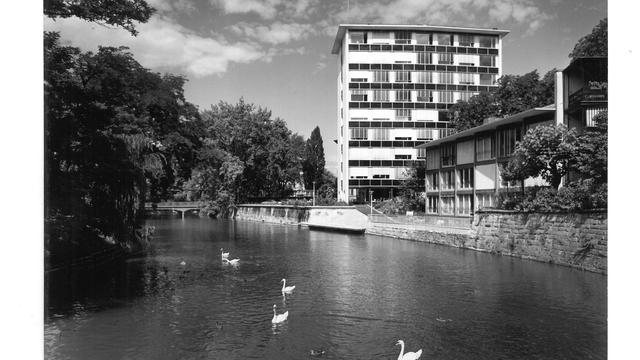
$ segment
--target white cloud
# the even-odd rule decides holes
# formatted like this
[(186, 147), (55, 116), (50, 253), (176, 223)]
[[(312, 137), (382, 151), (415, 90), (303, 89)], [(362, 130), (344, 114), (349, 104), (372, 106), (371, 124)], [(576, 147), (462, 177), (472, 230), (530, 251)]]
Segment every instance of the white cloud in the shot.
[(242, 23), (236, 24), (230, 27), (237, 34), (259, 41), (259, 42), (274, 45), (287, 43), (304, 39), (308, 37), (312, 33), (313, 29), (312, 25), (308, 24), (304, 24), (292, 23), (288, 24), (277, 22), (270, 25), (263, 25)]
[(284, 0), (212, 0), (213, 4), (219, 7), (226, 13), (231, 14), (254, 13), (266, 19), (273, 19), (277, 13), (277, 8), (282, 4)]
[(86, 50), (96, 50), (98, 44), (105, 46), (127, 46), (142, 65), (160, 71), (175, 71), (186, 72), (197, 77), (224, 73), (232, 63), (248, 63), (256, 61), (265, 60), (266, 53), (258, 45), (242, 42), (230, 43), (223, 39), (217, 39), (201, 36), (166, 18), (154, 15), (146, 24), (138, 24), (139, 35), (134, 37), (124, 30), (117, 28), (111, 28), (91, 23), (75, 18), (52, 20), (45, 17), (45, 29), (49, 31), (60, 31), (63, 40), (68, 40), (74, 45)]

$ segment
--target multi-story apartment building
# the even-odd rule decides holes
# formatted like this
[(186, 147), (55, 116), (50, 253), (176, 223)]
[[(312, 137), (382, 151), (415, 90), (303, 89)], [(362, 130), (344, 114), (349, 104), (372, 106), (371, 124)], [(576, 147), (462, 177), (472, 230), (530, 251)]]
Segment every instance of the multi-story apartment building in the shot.
[(338, 55), (339, 74), (337, 79), (338, 179), (338, 199), (346, 202), (363, 201), (373, 194), (373, 198), (387, 198), (400, 188), (417, 161), (424, 161), (424, 150), (419, 151), (416, 146), (448, 135), (451, 131), (446, 114), (447, 109), (459, 99), (466, 100), (480, 92), (491, 90), (502, 73), (502, 38), (508, 34), (507, 30), (420, 25), (339, 25), (331, 53)]

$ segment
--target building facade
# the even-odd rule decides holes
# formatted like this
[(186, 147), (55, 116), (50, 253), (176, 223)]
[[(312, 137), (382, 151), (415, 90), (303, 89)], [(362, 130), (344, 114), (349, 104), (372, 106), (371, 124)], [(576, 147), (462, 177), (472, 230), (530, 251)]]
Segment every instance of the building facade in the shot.
[[(582, 129), (595, 126), (593, 118), (596, 114), (607, 109), (607, 58), (578, 58), (564, 70), (556, 75), (555, 103), (545, 107), (531, 109), (509, 117), (486, 122), (482, 125), (419, 146), (426, 154), (426, 212), (431, 215), (469, 217), (479, 208), (494, 206), (501, 192), (510, 191), (519, 191), (521, 183), (507, 183), (501, 179), (501, 167), (509, 161), (517, 143), (528, 130), (539, 125), (555, 124), (564, 124), (571, 128)], [(549, 185), (539, 178), (527, 178), (524, 186), (544, 186)]]
[(371, 198), (387, 198), (403, 186), (415, 166), (424, 159), (424, 150), (418, 150), (415, 146), (447, 136), (452, 131), (446, 116), (447, 109), (459, 99), (466, 100), (480, 92), (491, 90), (502, 73), (502, 38), (509, 32), (505, 30), (419, 25), (340, 25), (332, 49), (332, 54), (338, 55), (337, 102), (338, 200), (346, 202), (360, 202)]

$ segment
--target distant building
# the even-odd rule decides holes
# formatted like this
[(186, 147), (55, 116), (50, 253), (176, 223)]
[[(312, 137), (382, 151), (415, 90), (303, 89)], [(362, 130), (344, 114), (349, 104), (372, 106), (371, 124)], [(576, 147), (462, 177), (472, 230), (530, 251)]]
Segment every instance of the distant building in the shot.
[[(593, 117), (599, 112), (607, 109), (607, 58), (580, 58), (575, 60), (563, 71), (556, 74), (556, 103), (544, 107), (531, 109), (502, 119), (492, 119), (479, 126), (418, 146), (421, 150), (426, 152), (426, 213), (434, 215), (468, 217), (477, 209), (485, 207), (493, 207), (500, 192), (520, 187), (520, 183), (508, 183), (501, 180), (500, 167), (508, 162), (515, 148), (515, 144), (530, 128), (544, 124), (563, 123), (572, 128), (582, 129), (594, 126)], [(530, 178), (525, 180), (525, 186), (547, 185), (541, 178)]]
[(408, 171), (422, 156), (415, 146), (447, 136), (451, 130), (445, 111), (458, 100), (466, 100), (480, 92), (491, 90), (502, 73), (502, 39), (509, 31), (494, 29), (420, 25), (339, 25), (331, 53), (338, 55), (339, 72), (337, 80), (338, 179), (338, 199), (345, 202), (364, 201), (373, 190), (374, 198), (388, 198), (406, 182)]

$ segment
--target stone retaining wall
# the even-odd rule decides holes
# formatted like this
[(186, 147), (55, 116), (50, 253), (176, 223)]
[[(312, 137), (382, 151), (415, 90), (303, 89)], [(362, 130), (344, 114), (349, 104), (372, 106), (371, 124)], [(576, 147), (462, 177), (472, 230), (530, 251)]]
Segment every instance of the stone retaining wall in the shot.
[(607, 273), (607, 211), (597, 211), (574, 213), (523, 213), (495, 210), (497, 211), (479, 211), (476, 215), (473, 223), (469, 247), (500, 254), (570, 266), (601, 273)]

